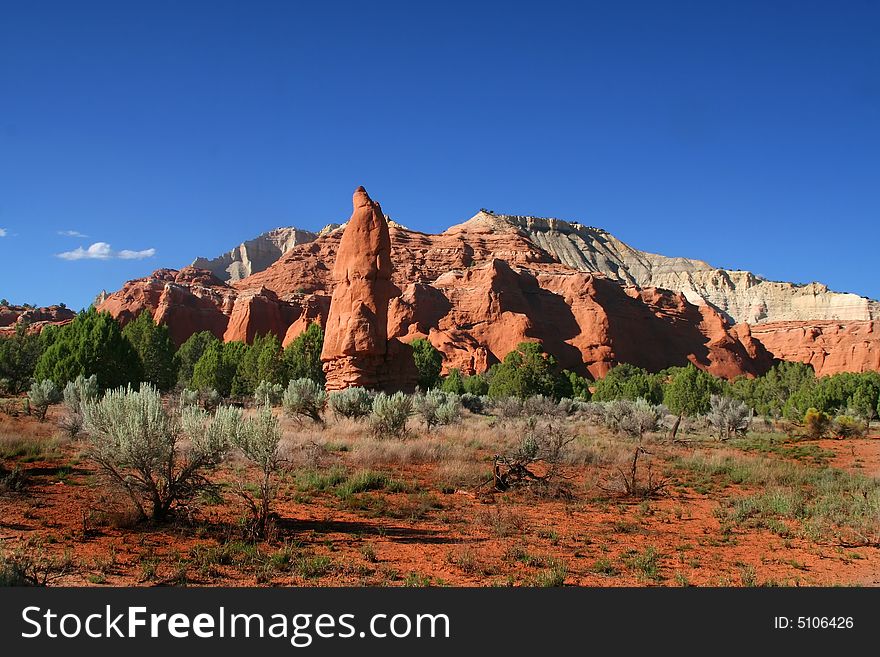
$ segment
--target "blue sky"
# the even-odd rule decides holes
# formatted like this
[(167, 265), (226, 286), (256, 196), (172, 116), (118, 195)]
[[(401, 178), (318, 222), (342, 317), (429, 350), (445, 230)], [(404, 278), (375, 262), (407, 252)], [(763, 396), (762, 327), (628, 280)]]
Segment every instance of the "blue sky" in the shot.
[(0, 235), (0, 297), (42, 305), (62, 301), (81, 308), (103, 288), (112, 290), (159, 267), (181, 267), (199, 255), (212, 256), (277, 225), (313, 228), (348, 217), (352, 190), (362, 183), (393, 218), (413, 228), (436, 232), (486, 207), (500, 212), (552, 216), (600, 226), (640, 249), (704, 259), (718, 266), (750, 269), (772, 279), (826, 282), (830, 287), (880, 298), (876, 267), (880, 225), (880, 10), (878, 2), (699, 2), (445, 3), (145, 2), (34, 2), (0, 4)]

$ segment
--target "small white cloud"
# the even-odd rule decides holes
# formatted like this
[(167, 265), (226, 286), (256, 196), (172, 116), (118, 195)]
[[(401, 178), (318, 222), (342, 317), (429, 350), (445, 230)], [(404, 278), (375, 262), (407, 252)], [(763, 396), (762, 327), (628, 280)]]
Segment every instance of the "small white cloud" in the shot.
[(156, 252), (156, 248), (149, 248), (141, 251), (125, 250), (118, 251), (117, 257), (121, 259), (142, 259), (154, 256)]
[(63, 230), (58, 232), (59, 235), (68, 237), (83, 238), (88, 237), (88, 236), (78, 231), (74, 230)]
[(4, 228), (0, 228), (0, 237), (4, 237), (7, 236), (7, 230)]
[(97, 242), (85, 249), (82, 247), (57, 254), (59, 258), (72, 261), (86, 259), (96, 259), (103, 260), (116, 258), (121, 259), (140, 259), (152, 257), (157, 251), (153, 248), (137, 251), (129, 250), (113, 251), (110, 244), (105, 242)]

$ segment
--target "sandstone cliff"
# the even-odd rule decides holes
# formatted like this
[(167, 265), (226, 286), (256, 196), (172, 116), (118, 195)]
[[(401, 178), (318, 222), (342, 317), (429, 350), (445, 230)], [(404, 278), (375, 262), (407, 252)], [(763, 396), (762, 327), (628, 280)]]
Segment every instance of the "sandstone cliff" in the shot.
[(56, 305), (38, 308), (29, 306), (5, 305), (0, 305), (0, 336), (13, 334), (19, 324), (25, 324), (29, 331), (40, 332), (46, 325), (62, 325), (72, 321), (77, 314), (66, 306)]
[(210, 271), (221, 281), (236, 281), (266, 269), (294, 246), (312, 241), (317, 238), (318, 234), (292, 227), (280, 227), (262, 234), (239, 245), (221, 256), (211, 259), (199, 257), (192, 263), (193, 267)]
[(517, 232), (564, 264), (579, 271), (598, 272), (623, 283), (643, 287), (659, 287), (681, 292), (693, 303), (710, 303), (735, 323), (752, 323), (812, 320), (865, 320), (880, 319), (880, 302), (853, 294), (834, 292), (819, 283), (800, 285), (784, 282), (769, 281), (747, 271), (718, 269), (700, 260), (669, 257), (638, 250), (619, 240), (605, 230), (560, 220), (520, 216), (498, 215), (484, 210), (466, 222), (450, 228), (447, 232)]

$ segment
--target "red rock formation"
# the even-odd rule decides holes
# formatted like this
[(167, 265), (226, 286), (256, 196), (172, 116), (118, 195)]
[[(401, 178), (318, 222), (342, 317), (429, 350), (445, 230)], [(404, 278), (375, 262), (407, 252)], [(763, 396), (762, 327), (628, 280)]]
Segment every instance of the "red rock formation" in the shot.
[(798, 361), (812, 365), (818, 377), (843, 372), (856, 372), (880, 369), (880, 321), (836, 321), (826, 320), (807, 322), (779, 322), (751, 325), (751, 332), (775, 357), (783, 360)]
[[(209, 330), (222, 338), (252, 340), (255, 335), (272, 331), (288, 344), (314, 320), (327, 325), (326, 355), (329, 369), (338, 369), (345, 381), (373, 382), (389, 376), (388, 339), (406, 342), (425, 336), (444, 354), (444, 371), (456, 366), (466, 372), (482, 372), (524, 340), (541, 340), (566, 368), (601, 377), (614, 363), (629, 362), (653, 370), (691, 362), (722, 377), (763, 373), (775, 357), (813, 363), (819, 373), (880, 368), (880, 331), (872, 322), (794, 322), (729, 326), (711, 306), (692, 306), (682, 295), (659, 289), (626, 288), (612, 280), (571, 269), (516, 230), (496, 231), (486, 222), (467, 222), (434, 236), (387, 225), (379, 207), (363, 193), (357, 193), (351, 229), (331, 231), (310, 243), (295, 246), (268, 269), (228, 286), (198, 269), (160, 270), (150, 277), (131, 282), (100, 304), (124, 322), (148, 307), (159, 321), (168, 323), (178, 344), (196, 330)], [(331, 293), (336, 310), (329, 310)]]
[(29, 332), (40, 332), (45, 326), (52, 325), (60, 326), (68, 323), (74, 319), (76, 315), (74, 311), (64, 306), (56, 305), (38, 308), (10, 305), (0, 305), (0, 336), (10, 335), (14, 333), (18, 324), (25, 323)]
[(395, 344), (389, 348), (387, 329), (389, 301), (401, 292), (392, 282), (391, 242), (387, 222), (379, 204), (370, 199), (363, 187), (358, 187), (353, 196), (353, 213), (346, 226), (340, 241), (333, 271), (335, 284), (327, 317), (322, 355), (327, 390), (338, 390), (353, 386), (388, 388), (402, 388), (413, 387), (416, 375), (411, 353), (405, 345)]

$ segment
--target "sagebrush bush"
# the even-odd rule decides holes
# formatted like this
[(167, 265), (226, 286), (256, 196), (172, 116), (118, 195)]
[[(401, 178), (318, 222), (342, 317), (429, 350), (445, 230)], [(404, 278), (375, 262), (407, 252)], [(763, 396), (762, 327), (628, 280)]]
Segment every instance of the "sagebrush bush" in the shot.
[(746, 430), (750, 424), (751, 416), (748, 406), (744, 403), (733, 398), (719, 395), (710, 395), (709, 411), (706, 416), (709, 424), (717, 430), (720, 439), (725, 440), (735, 434)]
[(72, 437), (77, 435), (83, 426), (82, 411), (83, 403), (97, 398), (100, 392), (97, 381), (97, 376), (93, 374), (87, 378), (81, 375), (66, 384), (63, 391), (64, 404), (67, 410), (67, 415), (62, 421), (62, 426), (68, 433)]
[(280, 384), (271, 382), (266, 380), (262, 380), (255, 389), (254, 396), (254, 401), (256, 405), (261, 406), (267, 403), (274, 407), (280, 404), (284, 394), (285, 388)]
[(385, 438), (403, 438), (407, 432), (407, 422), (414, 412), (412, 397), (400, 391), (391, 395), (380, 392), (374, 397), (370, 419), (371, 429), (375, 436)]
[(368, 416), (372, 410), (372, 397), (369, 391), (360, 387), (353, 387), (329, 394), (329, 405), (334, 414), (337, 418), (342, 417), (352, 419), (360, 419)]
[(242, 485), (236, 491), (247, 503), (252, 515), (251, 533), (254, 537), (265, 538), (269, 532), (271, 517), (271, 502), (276, 492), (272, 478), (281, 465), (280, 445), (282, 434), (279, 422), (272, 412), (271, 408), (268, 404), (262, 407), (255, 417), (245, 419), (240, 425), (232, 440), (248, 460), (252, 461), (261, 470), (261, 478), (258, 495), (254, 496)]
[(559, 404), (553, 398), (545, 396), (541, 394), (538, 394), (525, 398), (522, 403), (522, 414), (528, 416), (540, 416), (553, 417), (565, 414)]
[(619, 430), (628, 435), (641, 439), (645, 433), (653, 432), (658, 430), (663, 411), (660, 407), (651, 404), (643, 399), (640, 398), (629, 404), (628, 412), (621, 418), (618, 425)]
[[(163, 405), (159, 391), (151, 384), (142, 384), (139, 390), (119, 388), (107, 392), (102, 399), (83, 402), (82, 409), (89, 445), (86, 456), (98, 464), (113, 482), (125, 491), (143, 519), (149, 517), (156, 521), (164, 521), (175, 504), (186, 504), (210, 484), (205, 475), (219, 464), (227, 448), (227, 442), (219, 437), (226, 430), (219, 427), (196, 430), (197, 420), (208, 423), (207, 415), (194, 416), (202, 411), (191, 407), (183, 417), (184, 426), (193, 434), (184, 437), (180, 419), (168, 413)], [(226, 428), (228, 416), (218, 411), (211, 423), (219, 422)]]
[(308, 378), (292, 379), (283, 394), (282, 403), (285, 413), (295, 417), (307, 417), (319, 424), (323, 424), (323, 412), (327, 404), (327, 394), (319, 384)]
[(523, 412), (523, 402), (519, 397), (503, 397), (492, 399), (491, 403), (491, 407), (494, 414), (501, 422), (505, 422), (513, 420), (522, 416)]
[(49, 406), (57, 404), (62, 401), (62, 394), (57, 385), (51, 379), (45, 379), (33, 382), (28, 393), (28, 398), (30, 406), (35, 415), (41, 422), (45, 420)]
[(459, 395), (438, 390), (429, 390), (425, 393), (418, 393), (413, 396), (413, 408), (425, 424), (428, 430), (436, 426), (453, 424), (459, 421), (461, 416), (461, 404)]

